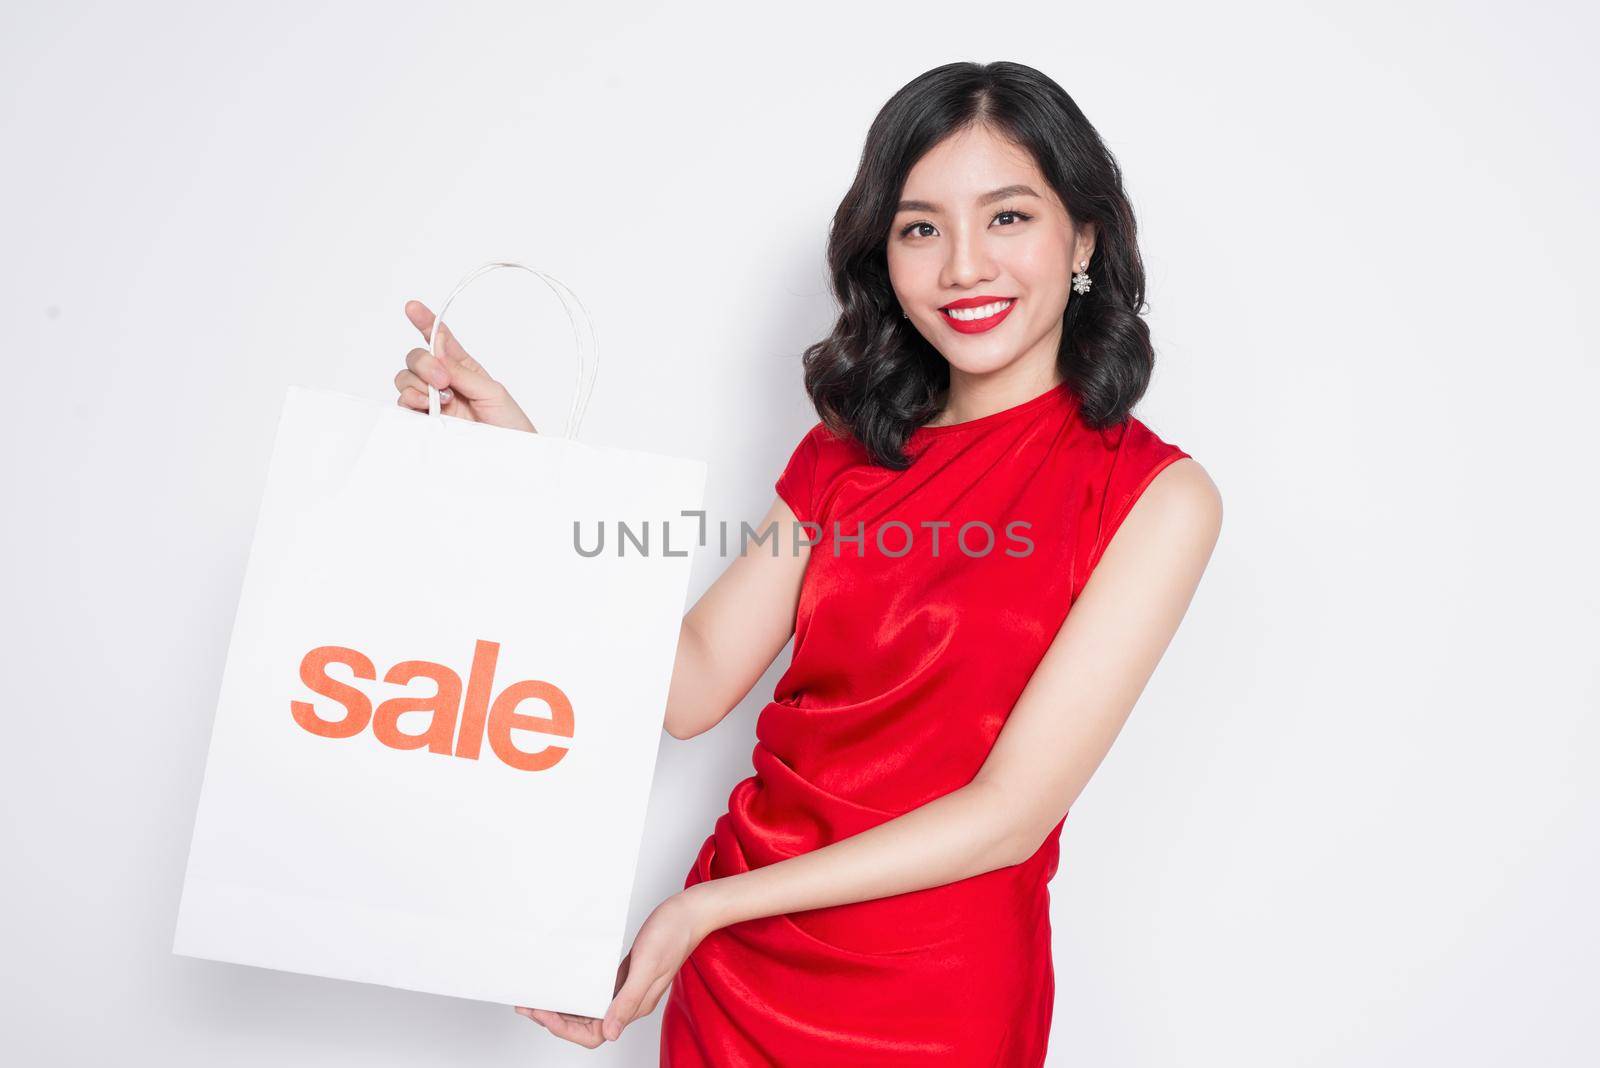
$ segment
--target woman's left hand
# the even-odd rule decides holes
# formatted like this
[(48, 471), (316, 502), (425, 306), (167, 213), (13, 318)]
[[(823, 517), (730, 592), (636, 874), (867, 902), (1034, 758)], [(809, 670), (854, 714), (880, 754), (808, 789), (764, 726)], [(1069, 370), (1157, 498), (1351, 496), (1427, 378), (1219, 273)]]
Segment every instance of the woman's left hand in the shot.
[(638, 931), (632, 947), (619, 966), (613, 1001), (603, 1020), (518, 1006), (515, 1011), (544, 1026), (554, 1034), (593, 1049), (606, 1040), (616, 1041), (629, 1023), (652, 1012), (670, 987), (674, 975), (703, 938), (716, 927), (704, 897), (697, 886), (681, 891), (657, 906)]

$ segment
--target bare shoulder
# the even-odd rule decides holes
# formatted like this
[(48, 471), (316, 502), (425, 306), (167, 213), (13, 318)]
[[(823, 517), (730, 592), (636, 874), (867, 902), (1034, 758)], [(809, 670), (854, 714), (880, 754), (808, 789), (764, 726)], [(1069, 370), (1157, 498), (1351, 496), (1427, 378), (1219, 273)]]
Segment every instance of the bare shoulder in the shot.
[(1174, 536), (1191, 539), (1204, 543), (1214, 543), (1221, 526), (1222, 502), (1220, 491), (1204, 467), (1192, 457), (1184, 456), (1170, 463), (1157, 474), (1130, 511), (1126, 523), (1156, 532), (1169, 532)]

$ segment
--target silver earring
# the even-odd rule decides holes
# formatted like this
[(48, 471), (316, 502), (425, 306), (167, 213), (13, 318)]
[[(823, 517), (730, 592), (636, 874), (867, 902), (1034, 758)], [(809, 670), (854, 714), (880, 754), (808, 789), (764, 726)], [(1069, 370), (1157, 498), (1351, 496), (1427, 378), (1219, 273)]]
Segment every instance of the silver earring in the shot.
[(1081, 262), (1079, 271), (1072, 276), (1072, 287), (1075, 292), (1081, 295), (1089, 292), (1091, 285), (1091, 280), (1086, 271), (1088, 260)]
[(902, 317), (908, 319), (909, 317), (908, 313), (907, 313), (902, 312)]

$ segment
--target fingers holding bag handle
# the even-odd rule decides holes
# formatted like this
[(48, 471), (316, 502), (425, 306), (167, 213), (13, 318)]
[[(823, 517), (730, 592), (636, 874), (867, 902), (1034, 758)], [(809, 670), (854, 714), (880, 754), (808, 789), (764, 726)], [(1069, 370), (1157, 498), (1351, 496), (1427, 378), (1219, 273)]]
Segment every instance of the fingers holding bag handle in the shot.
[[(459, 282), (435, 315), (419, 302), (408, 302), (406, 315), (428, 340), (428, 350), (408, 356), (408, 370), (416, 381), (396, 376), (404, 404), (413, 389), (417, 400), (425, 388), (429, 415), (438, 415), (447, 403), (450, 415), (458, 415), (456, 408), (465, 401), (464, 417), (530, 431), (536, 429), (506, 391), (460, 345), (442, 319), (451, 304), (465, 287), (486, 273), (499, 268), (515, 268), (535, 275), (555, 293), (572, 326), (577, 346), (577, 369), (575, 387), (564, 436), (575, 438), (598, 372), (598, 356), (593, 327), (581, 302), (560, 280), (519, 263), (493, 260), (476, 268)], [(453, 399), (441, 394), (438, 379), (442, 371), (445, 388), (455, 390)], [(586, 383), (585, 371), (591, 371)]]
[[(428, 348), (414, 348), (406, 354), (406, 369), (396, 374), (395, 385), (400, 395), (398, 403), (419, 411), (428, 411), (428, 390), (430, 385), (439, 391), (439, 400), (445, 414), (466, 420), (531, 431), (536, 430), (502, 384), (493, 379), (481, 365), (467, 353), (447, 327), (440, 327), (442, 353), (437, 358)], [(435, 316), (424, 304), (413, 299), (404, 306), (407, 318), (427, 340), (434, 327)]]

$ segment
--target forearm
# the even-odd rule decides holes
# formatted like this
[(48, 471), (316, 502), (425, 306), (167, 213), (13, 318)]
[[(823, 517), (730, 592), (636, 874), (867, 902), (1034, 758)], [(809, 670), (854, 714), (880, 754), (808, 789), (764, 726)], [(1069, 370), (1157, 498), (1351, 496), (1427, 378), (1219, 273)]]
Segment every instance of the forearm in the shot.
[(739, 874), (699, 883), (684, 892), (699, 896), (708, 931), (751, 919), (891, 896), (951, 883), (1019, 862), (1020, 836), (998, 793), (978, 781), (866, 831), (802, 855)]

